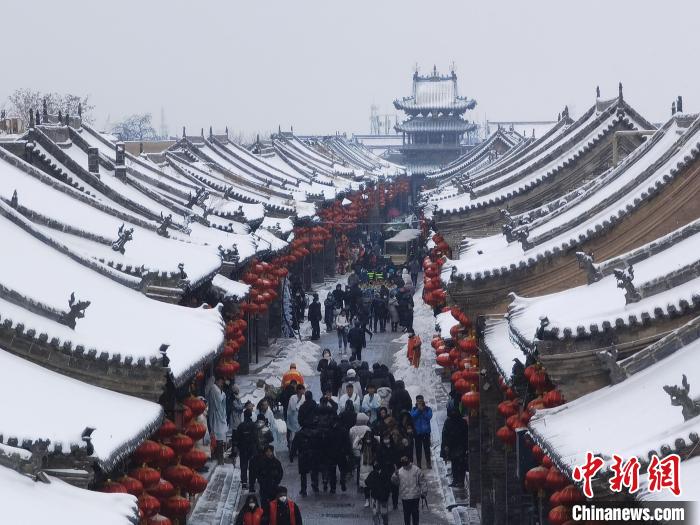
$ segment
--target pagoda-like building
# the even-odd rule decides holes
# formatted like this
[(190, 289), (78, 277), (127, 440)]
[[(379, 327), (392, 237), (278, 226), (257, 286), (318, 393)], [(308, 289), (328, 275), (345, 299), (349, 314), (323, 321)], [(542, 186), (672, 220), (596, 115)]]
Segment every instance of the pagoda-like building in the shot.
[(403, 143), (400, 149), (406, 164), (419, 171), (421, 167), (427, 171), (453, 160), (466, 150), (463, 140), (464, 134), (476, 129), (476, 125), (464, 119), (465, 112), (476, 107), (476, 100), (458, 96), (457, 75), (453, 71), (448, 75), (440, 75), (435, 67), (430, 75), (419, 75), (417, 70), (414, 74), (412, 96), (394, 100), (394, 107), (405, 112), (408, 118), (395, 126), (396, 131), (403, 134)]

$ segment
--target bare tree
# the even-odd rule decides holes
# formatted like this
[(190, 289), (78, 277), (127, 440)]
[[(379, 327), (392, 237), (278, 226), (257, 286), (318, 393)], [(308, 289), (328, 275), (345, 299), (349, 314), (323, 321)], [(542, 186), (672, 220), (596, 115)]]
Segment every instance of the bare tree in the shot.
[(46, 101), (48, 114), (55, 115), (59, 113), (77, 116), (79, 112), (79, 105), (82, 112), (83, 120), (88, 123), (92, 123), (94, 119), (92, 114), (94, 109), (94, 105), (90, 103), (89, 96), (81, 96), (73, 94), (63, 94), (55, 92), (51, 93), (44, 93), (40, 91), (27, 88), (16, 89), (12, 94), (10, 94), (4, 104), (10, 116), (17, 116), (27, 119), (30, 111), (41, 111), (43, 106), (44, 101)]
[(142, 114), (134, 114), (117, 123), (112, 129), (112, 133), (118, 137), (121, 141), (135, 141), (152, 140), (157, 138), (157, 134), (152, 125), (152, 116), (149, 112)]

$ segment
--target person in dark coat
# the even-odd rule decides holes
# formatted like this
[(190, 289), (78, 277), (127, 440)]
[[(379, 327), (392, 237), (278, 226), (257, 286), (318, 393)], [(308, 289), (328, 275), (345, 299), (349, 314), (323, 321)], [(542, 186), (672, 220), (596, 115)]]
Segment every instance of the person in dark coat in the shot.
[(320, 323), (322, 319), (321, 304), (320, 305), (318, 294), (314, 294), (312, 302), (308, 309), (308, 318), (311, 323), (312, 327), (312, 331), (311, 340), (318, 340), (320, 337)]
[(371, 376), (371, 372), (370, 372), (368, 363), (366, 361), (362, 361), (357, 371), (357, 376), (359, 380), (361, 388), (361, 392), (366, 392), (367, 387), (369, 383)]
[(355, 426), (357, 418), (357, 412), (352, 401), (351, 400), (347, 400), (343, 411), (340, 415), (341, 422), (346, 431)]
[[(396, 447), (390, 435), (388, 434), (384, 434), (381, 439), (381, 443), (377, 451), (377, 460), (383, 472), (390, 477), (391, 477), (400, 464), (400, 456)], [(399, 496), (398, 486), (393, 485), (391, 489), (392, 503), (394, 511), (398, 506), (398, 494)]]
[(365, 329), (363, 328), (360, 320), (356, 320), (353, 327), (350, 330), (348, 334), (348, 341), (351, 348), (351, 361), (357, 360), (361, 360), (362, 349), (366, 347)]
[(373, 363), (372, 368), (371, 377), (368, 383), (374, 385), (376, 389), (383, 387), (391, 388), (391, 384), (389, 380), (388, 373), (379, 363)]
[(334, 385), (334, 379), (335, 369), (331, 367), (331, 363), (336, 366), (337, 365), (331, 356), (331, 351), (327, 348), (323, 350), (322, 358), (319, 361), (317, 367), (317, 371), (320, 372), (319, 378), (320, 384), (320, 391), (324, 393), (327, 389), (331, 389)]
[(401, 412), (410, 412), (413, 404), (411, 396), (405, 388), (405, 383), (400, 380), (395, 382), (395, 383), (389, 403), (389, 407), (393, 416), (398, 419)]
[(290, 451), (290, 460), (298, 455), (298, 470), (300, 475), (301, 485), (300, 495), (307, 496), (307, 475), (311, 473), (311, 486), (314, 493), (319, 493), (319, 473), (317, 457), (319, 452), (320, 445), (319, 440), (319, 434), (317, 430), (311, 427), (303, 427), (294, 437)]
[(393, 373), (390, 372), (386, 364), (382, 364), (380, 365), (384, 374), (388, 377), (389, 383), (389, 388), (393, 391), (395, 388), (396, 381), (395, 380)]
[(313, 398), (313, 394), (309, 389), (305, 393), (305, 398), (304, 403), (299, 407), (298, 420), (301, 427), (308, 427), (313, 425), (313, 422), (318, 406), (316, 402)]
[(335, 391), (329, 388), (323, 392), (323, 396), (319, 402), (319, 408), (326, 406), (332, 410), (333, 414), (337, 414), (338, 410), (338, 403), (333, 400), (333, 392)]
[(266, 506), (266, 511), (263, 520), (263, 525), (303, 525), (302, 520), (302, 516), (298, 506), (295, 502), (288, 498), (288, 493), (286, 487), (279, 486), (276, 491), (276, 498), (272, 499)]
[(324, 322), (326, 326), (326, 331), (330, 333), (333, 329), (333, 326), (335, 318), (335, 300), (330, 292), (324, 302)]
[(252, 419), (252, 412), (249, 408), (244, 411), (244, 420), (233, 433), (232, 438), (234, 446), (238, 449), (240, 465), (242, 487), (247, 488), (249, 469), (251, 460), (257, 452), (257, 443), (258, 443), (256, 426)]
[[(256, 463), (254, 471), (255, 475), (255, 481), (259, 483), (261, 503), (264, 505), (274, 498), (278, 487), (283, 478), (284, 472), (280, 461), (274, 455), (274, 449), (271, 445), (267, 445), (264, 450), (262, 457)], [(254, 485), (254, 482), (251, 478), (251, 489)]]
[(321, 444), (324, 467), (324, 492), (326, 489), (326, 484), (330, 482), (330, 493), (335, 495), (338, 478), (343, 492), (347, 489), (345, 477), (350, 467), (350, 463), (349, 459), (352, 455), (352, 449), (348, 433), (336, 416), (330, 420), (330, 425), (325, 429), (324, 439)]
[(388, 415), (388, 411), (386, 407), (380, 407), (377, 413), (377, 419), (370, 425), (374, 435), (380, 438), (385, 434), (387, 430), (387, 426), (385, 420)]
[(365, 485), (369, 492), (371, 499), (371, 504), (374, 525), (388, 525), (388, 499), (392, 492), (393, 485), (391, 481), (391, 475), (381, 468), (380, 464), (377, 462), (373, 465), (373, 469), (368, 475), (365, 481)]
[(467, 458), (468, 426), (467, 422), (461, 416), (457, 410), (450, 408), (447, 412), (447, 418), (443, 427), (442, 436), (441, 457), (445, 460), (451, 462), (452, 468), (452, 482), (450, 486), (462, 488), (464, 484), (467, 467)]
[(386, 328), (386, 322), (388, 311), (388, 304), (386, 299), (377, 293), (372, 300), (372, 307), (373, 329), (374, 333), (377, 333), (378, 324), (381, 332), (385, 332)]

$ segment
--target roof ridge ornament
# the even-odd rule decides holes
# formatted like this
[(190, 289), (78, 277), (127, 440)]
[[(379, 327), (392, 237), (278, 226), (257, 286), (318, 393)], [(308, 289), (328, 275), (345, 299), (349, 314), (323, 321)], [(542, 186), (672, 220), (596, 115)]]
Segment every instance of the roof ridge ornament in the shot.
[(578, 265), (580, 269), (585, 269), (587, 273), (587, 280), (589, 285), (600, 280), (603, 276), (597, 265), (594, 262), (594, 257), (593, 252), (589, 252), (577, 251), (575, 254), (578, 261)]
[(618, 87), (618, 97), (619, 101), (622, 101), (623, 99), (623, 87), (622, 82), (619, 82)]
[(700, 401), (698, 401), (691, 399), (689, 393), (690, 387), (685, 374), (682, 374), (682, 388), (675, 385), (671, 386), (667, 385), (662, 387), (665, 392), (671, 397), (671, 402), (672, 406), (682, 406), (682, 414), (685, 421), (700, 415)]
[(599, 86), (596, 86), (596, 97), (598, 100), (601, 96), (600, 86), (599, 88)]
[(85, 318), (85, 310), (90, 306), (91, 302), (89, 301), (76, 301), (74, 292), (72, 292), (68, 303), (69, 307), (69, 311), (62, 314), (59, 320), (60, 323), (70, 327), (71, 329), (75, 329), (77, 319)]
[(133, 239), (134, 228), (125, 229), (124, 223), (123, 222), (118, 231), (118, 239), (112, 243), (112, 250), (117, 251), (124, 255), (125, 252), (125, 247), (126, 243)]
[(156, 231), (157, 234), (163, 237), (169, 237), (168, 228), (172, 223), (172, 213), (164, 217), (162, 211), (160, 214), (161, 222)]
[(621, 367), (617, 361), (618, 355), (619, 353), (614, 343), (609, 350), (603, 350), (596, 352), (596, 357), (602, 365), (609, 373), (610, 379), (612, 384), (617, 384), (627, 379), (628, 375), (627, 371), (622, 367)]
[(617, 287), (625, 290), (625, 296), (626, 304), (634, 303), (638, 302), (642, 299), (641, 295), (634, 285), (633, 283), (634, 277), (634, 273), (633, 266), (631, 265), (623, 269), (614, 269), (613, 272), (617, 280)]

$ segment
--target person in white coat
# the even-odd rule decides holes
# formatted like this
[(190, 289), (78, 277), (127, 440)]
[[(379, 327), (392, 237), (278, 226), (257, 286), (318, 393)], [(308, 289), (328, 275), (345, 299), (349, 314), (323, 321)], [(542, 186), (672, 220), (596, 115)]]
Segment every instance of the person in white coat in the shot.
[[(282, 435), (286, 434), (286, 430), (280, 434), (280, 430), (278, 424), (278, 420), (276, 419), (267, 399), (268, 398), (263, 398), (258, 403), (256, 412), (253, 419), (257, 419), (257, 414), (263, 414), (267, 421), (274, 439), (273, 443), (275, 446), (275, 451), (280, 446), (281, 436)], [(286, 427), (286, 423), (282, 420), (281, 424)]]
[(207, 391), (208, 415), (208, 422), (210, 434), (216, 439), (216, 443), (215, 454), (218, 464), (223, 464), (224, 460), (224, 451), (228, 426), (226, 414), (226, 395), (223, 390), (224, 386), (224, 378), (217, 378), (214, 383), (210, 385)]
[(348, 384), (352, 384), (355, 392), (358, 396), (362, 396), (362, 389), (361, 384), (354, 369), (350, 368), (343, 379), (343, 382), (339, 394), (341, 397), (346, 391), (346, 387)]
[(375, 391), (375, 386), (370, 383), (367, 387), (367, 392), (362, 399), (361, 406), (361, 411), (368, 416), (370, 426), (377, 420), (377, 412), (380, 406), (380, 396)]
[(287, 410), (287, 420), (288, 442), (291, 443), (294, 438), (294, 436), (301, 428), (298, 418), (299, 413), (299, 409), (303, 404), (305, 400), (305, 385), (299, 384), (296, 388), (296, 393), (290, 398)]
[(348, 383), (345, 388), (345, 393), (339, 398), (338, 405), (338, 414), (340, 414), (345, 410), (345, 406), (347, 401), (351, 401), (355, 409), (355, 411), (359, 413), (361, 408), (361, 403), (360, 398), (354, 389), (354, 385), (352, 383)]

